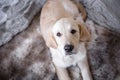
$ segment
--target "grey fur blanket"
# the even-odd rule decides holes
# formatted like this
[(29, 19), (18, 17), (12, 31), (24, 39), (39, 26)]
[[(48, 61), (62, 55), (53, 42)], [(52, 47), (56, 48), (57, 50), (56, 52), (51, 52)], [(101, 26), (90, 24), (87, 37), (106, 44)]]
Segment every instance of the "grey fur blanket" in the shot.
[[(58, 79), (55, 73), (55, 69), (53, 65), (52, 64), (49, 50), (46, 46), (40, 32), (39, 25), (39, 17), (40, 13), (36, 15), (41, 9), (43, 5), (46, 0), (0, 0), (0, 80), (58, 80)], [(92, 19), (95, 23), (94, 24), (91, 20), (87, 20), (86, 25), (89, 30), (91, 33), (92, 37), (92, 41), (88, 43), (88, 47), (87, 50), (89, 63), (92, 75), (94, 80), (120, 80), (120, 34), (119, 36), (120, 30), (120, 16), (119, 18), (120, 10), (119, 12), (120, 4), (120, 0), (78, 0), (83, 3), (86, 9), (88, 14), (88, 18)], [(72, 80), (82, 80), (80, 71), (78, 67), (77, 66), (73, 66), (69, 68), (68, 69), (69, 73)], [(103, 26), (96, 25), (99, 24)]]
[[(33, 20), (29, 27), (25, 30), (18, 34), (10, 41), (6, 44), (0, 47), (0, 80), (58, 80), (56, 75), (54, 66), (52, 64), (49, 50), (46, 46), (40, 32), (39, 25), (39, 13)], [(106, 29), (99, 26), (95, 24), (90, 20), (87, 20), (86, 25), (89, 30), (90, 31), (92, 36), (92, 40), (88, 45), (88, 57), (92, 75), (94, 79), (95, 80), (120, 80), (120, 36), (117, 35)], [(69, 68), (68, 69), (72, 80), (82, 80), (79, 69), (77, 66), (73, 66)]]

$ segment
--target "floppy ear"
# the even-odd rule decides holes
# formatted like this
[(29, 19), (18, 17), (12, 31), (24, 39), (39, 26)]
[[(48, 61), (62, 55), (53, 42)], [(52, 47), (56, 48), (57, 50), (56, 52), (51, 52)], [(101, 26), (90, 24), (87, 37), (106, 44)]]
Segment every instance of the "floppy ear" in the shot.
[(90, 41), (90, 39), (91, 37), (89, 32), (86, 27), (85, 27), (83, 23), (82, 24), (78, 24), (79, 26), (80, 39), (81, 42), (86, 42)]
[(57, 44), (55, 39), (52, 33), (50, 32), (48, 32), (48, 35), (46, 37), (46, 45), (49, 47), (53, 48), (57, 48)]

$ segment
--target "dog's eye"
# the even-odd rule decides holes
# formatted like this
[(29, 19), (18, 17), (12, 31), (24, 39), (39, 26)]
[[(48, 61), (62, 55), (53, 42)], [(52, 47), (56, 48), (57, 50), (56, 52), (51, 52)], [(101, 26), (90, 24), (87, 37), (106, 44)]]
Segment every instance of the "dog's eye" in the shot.
[(76, 30), (72, 29), (71, 32), (73, 34), (77, 33), (76, 32)]
[(57, 34), (58, 38), (59, 37), (62, 35), (59, 31)]

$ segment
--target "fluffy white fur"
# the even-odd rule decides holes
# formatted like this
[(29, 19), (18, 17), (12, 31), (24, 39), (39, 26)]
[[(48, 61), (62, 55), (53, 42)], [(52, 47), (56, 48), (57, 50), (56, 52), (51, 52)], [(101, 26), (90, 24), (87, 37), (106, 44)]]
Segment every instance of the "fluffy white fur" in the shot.
[[(84, 19), (86, 14), (85, 13), (84, 15), (85, 11), (83, 7), (84, 6), (78, 5), (80, 6), (81, 14), (78, 9), (78, 8), (72, 1), (68, 0), (48, 0), (44, 6), (41, 13), (41, 17), (40, 21), (41, 29), (42, 34), (47, 46), (49, 47), (52, 55), (52, 59), (56, 69), (57, 74), (59, 78), (59, 80), (71, 80), (67, 71), (66, 68), (70, 66), (78, 64), (81, 70), (82, 75), (83, 79), (84, 80), (92, 80), (87, 59), (85, 43), (90, 37), (89, 33), (86, 28), (85, 28), (83, 19)], [(65, 50), (64, 47), (68, 44), (73, 45), (74, 47), (72, 51), (71, 50), (70, 55), (67, 55)], [(73, 34), (71, 34), (71, 30), (74, 30), (77, 31)], [(60, 33), (61, 35), (59, 38), (57, 35), (57, 33)], [(82, 12), (82, 17), (81, 15)]]
[[(50, 50), (52, 55), (52, 59), (55, 65), (56, 66), (64, 69), (65, 68), (70, 67), (70, 66), (78, 64), (81, 70), (83, 78), (83, 80), (92, 80), (92, 78), (90, 74), (89, 67), (87, 59), (87, 57), (85, 44), (86, 43), (82, 42), (79, 41), (81, 36), (80, 33), (80, 31), (78, 23), (74, 20), (70, 18), (63, 18), (59, 20), (54, 24), (54, 25), (52, 29), (52, 32), (53, 36), (55, 39), (57, 46), (57, 48), (54, 48), (50, 47)], [(66, 55), (66, 53), (64, 49), (64, 46), (67, 44), (71, 44), (75, 47), (74, 48), (71, 53), (73, 54), (71, 55)], [(76, 32), (75, 34), (71, 34), (71, 32), (69, 32), (73, 29), (77, 31)], [(61, 34), (61, 36), (59, 37), (56, 35), (59, 31)], [(62, 80), (66, 80), (64, 79), (59, 79)], [(62, 71), (60, 74), (63, 73)], [(69, 78), (68, 80), (70, 80)]]

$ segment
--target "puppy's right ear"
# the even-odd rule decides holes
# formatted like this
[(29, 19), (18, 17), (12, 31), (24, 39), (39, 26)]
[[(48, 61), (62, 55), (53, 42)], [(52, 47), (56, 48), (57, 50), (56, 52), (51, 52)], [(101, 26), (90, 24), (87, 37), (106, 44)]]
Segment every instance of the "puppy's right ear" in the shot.
[(48, 32), (48, 34), (46, 38), (46, 45), (49, 47), (53, 48), (57, 48), (57, 44), (55, 39), (52, 33), (50, 32)]

